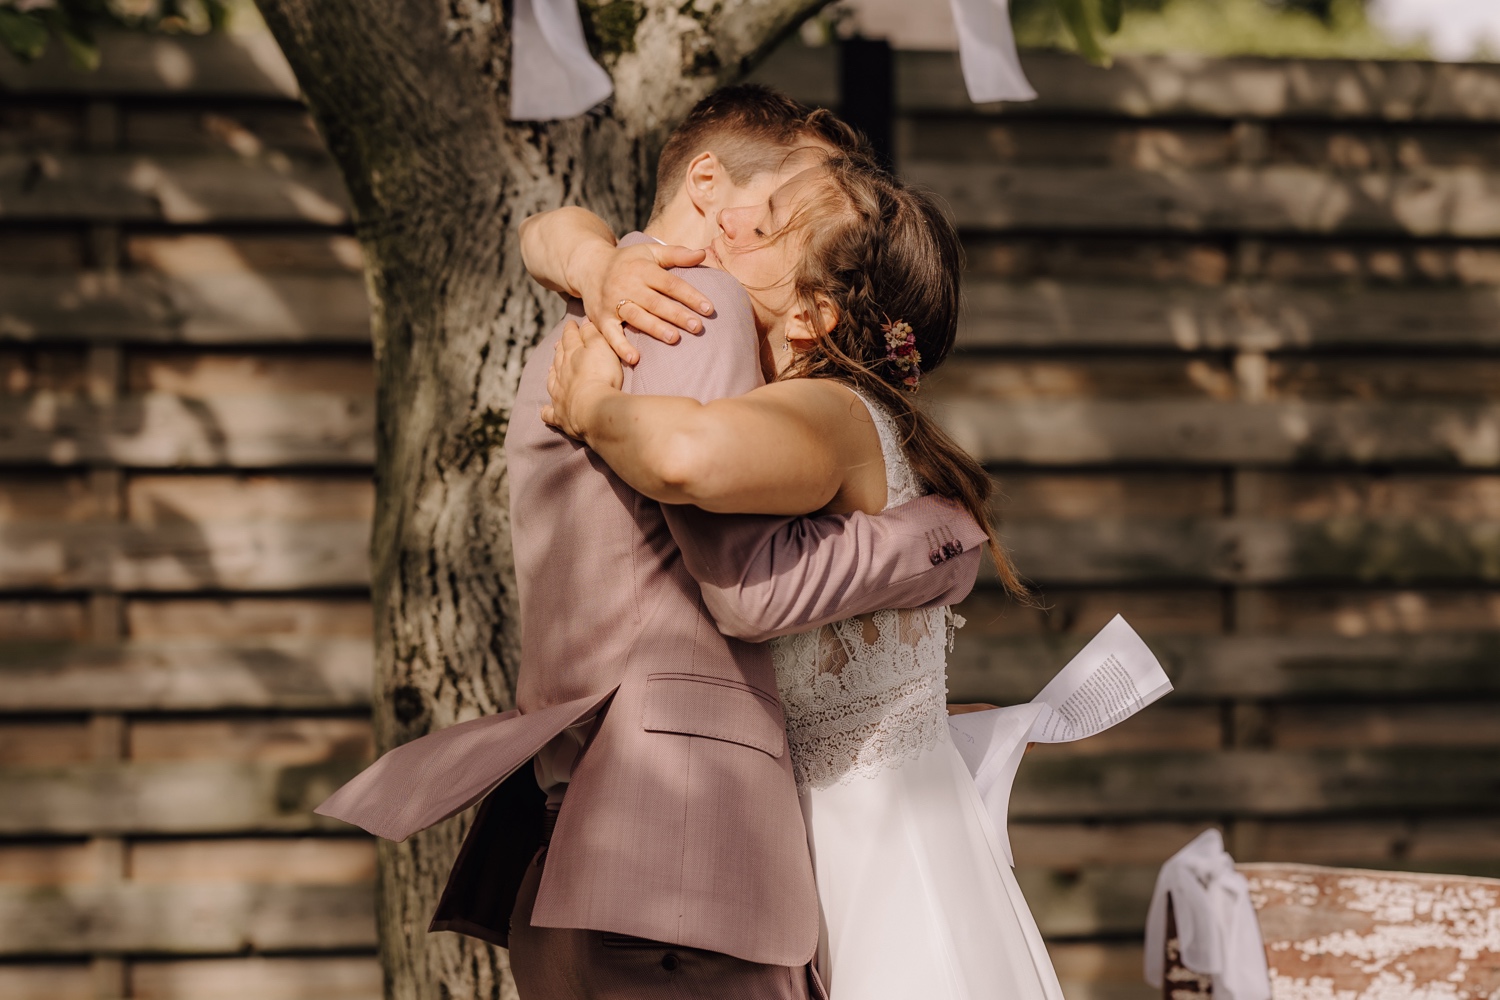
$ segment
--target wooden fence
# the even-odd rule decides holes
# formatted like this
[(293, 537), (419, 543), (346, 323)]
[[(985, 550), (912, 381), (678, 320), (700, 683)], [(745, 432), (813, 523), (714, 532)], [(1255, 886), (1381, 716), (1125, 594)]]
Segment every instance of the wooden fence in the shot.
[[(1021, 774), (1011, 828), (1024, 884), (1073, 1000), (1140, 998), (1139, 934), (1156, 865), (1206, 825), (1221, 825), (1237, 858), (1497, 874), (1500, 865), (1500, 305), (1500, 67), (1130, 58), (1106, 72), (1051, 55), (1027, 63), (1043, 101), (1000, 111), (969, 107), (951, 55), (898, 53), (895, 68), (897, 166), (944, 196), (964, 228), (970, 259), (962, 357), (931, 382), (935, 412), (997, 472), (1005, 534), (1050, 610), (1018, 609), (987, 588), (969, 601), (949, 684), (955, 700), (1025, 700), (1117, 610), (1160, 650), (1178, 692), (1134, 722), (1079, 746), (1037, 749)], [(366, 536), (371, 511), (372, 387), (363, 286), (341, 187), (266, 37), (114, 40), (98, 74), (0, 64), (0, 847), (0, 997), (346, 1000), (377, 998), (370, 841), (311, 816), (308, 808), (370, 757)], [(761, 75), (811, 100), (838, 102), (834, 53), (785, 50)]]

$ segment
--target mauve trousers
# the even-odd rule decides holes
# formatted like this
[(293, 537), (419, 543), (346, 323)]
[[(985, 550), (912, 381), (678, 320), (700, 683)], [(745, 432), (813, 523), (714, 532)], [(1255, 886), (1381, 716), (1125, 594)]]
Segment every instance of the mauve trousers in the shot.
[(542, 844), (523, 879), (511, 921), (510, 965), (522, 1000), (770, 1000), (825, 1000), (811, 967), (785, 967), (752, 963), (724, 954), (590, 930), (533, 927), (530, 922), (556, 813), (548, 813)]

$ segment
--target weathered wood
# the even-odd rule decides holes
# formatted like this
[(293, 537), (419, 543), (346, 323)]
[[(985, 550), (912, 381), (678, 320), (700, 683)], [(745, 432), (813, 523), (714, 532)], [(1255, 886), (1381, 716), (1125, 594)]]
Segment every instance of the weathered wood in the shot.
[(312, 809), (361, 768), (358, 760), (340, 760), (310, 765), (281, 765), (257, 762), (194, 761), (153, 764), (106, 763), (59, 768), (13, 768), (0, 773), (0, 797), (8, 804), (0, 816), (0, 835), (71, 835), (295, 832), (319, 829), (349, 829), (342, 824), (313, 815)]
[(238, 597), (197, 597), (132, 599), (125, 602), (124, 613), (128, 636), (145, 642), (174, 641), (181, 639), (247, 641), (253, 646), (262, 640), (355, 639), (371, 644), (371, 617), (368, 599), (364, 595), (282, 596), (256, 596)]
[(96, 1000), (98, 995), (91, 970), (86, 964), (0, 964), (0, 994), (11, 1000)]
[(1011, 803), (1012, 817), (1046, 819), (1113, 817), (1209, 817), (1223, 815), (1277, 816), (1369, 812), (1418, 812), (1463, 809), (1500, 799), (1500, 747), (1456, 750), (1420, 749), (1324, 751), (1275, 751), (1235, 750), (1193, 755), (1149, 754), (1028, 760), (1018, 776)]
[(1500, 604), (1493, 589), (1481, 587), (1408, 588), (1355, 588), (1324, 584), (1319, 586), (1242, 589), (1235, 596), (1235, 615), (1243, 628), (1264, 633), (1347, 636), (1418, 635), (1429, 633), (1471, 633), (1493, 631), (1500, 627)]
[(1340, 747), (1461, 746), (1500, 746), (1500, 701), (1467, 700), (1459, 702), (1339, 705), (1276, 705), (1270, 707), (1267, 734), (1271, 747), (1303, 749)]
[[(1500, 672), (1493, 667), (1500, 658), (1500, 634), (1484, 633), (1467, 635), (1373, 636), (1354, 638), (1324, 635), (1196, 636), (1146, 636), (1174, 683), (1173, 699), (1219, 699), (1224, 698), (1314, 700), (1427, 697), (1500, 698)], [(989, 701), (1005, 704), (1030, 700), (1090, 636), (1042, 638), (969, 637), (961, 629), (949, 661), (949, 693), (953, 701)]]
[(131, 1000), (202, 1000), (209, 997), (247, 996), (260, 1000), (379, 1000), (383, 996), (380, 964), (374, 956), (256, 957), (169, 960), (135, 959), (131, 968)]
[(273, 718), (241, 717), (237, 718), (139, 718), (128, 721), (124, 740), (126, 759), (136, 763), (206, 760), (254, 761), (289, 766), (311, 765), (340, 759), (368, 763), (374, 758), (370, 719), (366, 718), (324, 717)]
[[(1500, 119), (1500, 73), (1493, 66), (1393, 61), (1212, 58), (1190, 54), (1117, 56), (1110, 68), (1095, 67), (1072, 55), (1031, 51), (1022, 57), (1023, 68), (1040, 96), (1037, 101), (998, 105), (984, 110), (1011, 116), (1081, 113), (1136, 117), (1307, 118), (1492, 122)], [(972, 112), (957, 61), (950, 52), (900, 52), (897, 57), (897, 105), (908, 113)]]
[(1048, 937), (1078, 937), (1140, 933), (1158, 871), (1156, 867), (1116, 865), (1065, 870), (1039, 869), (1018, 865), (1016, 876), (1041, 932)]
[(105, 588), (136, 591), (167, 590), (290, 590), (312, 588), (364, 588), (369, 582), (367, 547), (369, 532), (368, 521), (294, 522), (271, 520), (260, 522), (219, 522), (188, 521), (145, 528), (126, 524), (53, 524), (38, 522), (0, 526), (0, 588)]
[(372, 881), (375, 874), (375, 845), (369, 838), (318, 837), (286, 838), (186, 840), (143, 840), (128, 845), (128, 868), (131, 881), (139, 883), (179, 883), (233, 881), (257, 884), (357, 884)]
[(358, 276), (341, 274), (215, 273), (160, 275), (133, 273), (111, 275), (88, 272), (77, 274), (0, 274), (0, 339), (28, 342), (109, 341), (198, 344), (365, 343), (369, 341), (369, 311), (363, 282)]
[(1195, 519), (1104, 518), (1088, 521), (1004, 520), (1001, 534), (1023, 572), (1036, 581), (1076, 584), (1193, 581), (1252, 584), (1340, 581), (1410, 585), (1420, 582), (1500, 582), (1500, 524), (1493, 522), (1464, 523), (1435, 518), (1404, 520), (1349, 517), (1310, 522), (1245, 518)]
[(1500, 408), (1486, 403), (1316, 401), (1255, 403), (1184, 400), (1138, 402), (1106, 400), (1042, 400), (999, 403), (934, 392), (933, 412), (960, 444), (985, 461), (1049, 466), (1143, 462), (1191, 465), (1335, 465), (1414, 464), (1481, 469), (1500, 467)]
[(15, 94), (63, 94), (163, 96), (182, 93), (199, 96), (297, 99), (296, 80), (272, 37), (262, 32), (216, 33), (200, 37), (148, 35), (143, 33), (109, 32), (101, 38), (102, 55), (99, 70), (89, 72), (72, 65), (62, 46), (54, 46), (34, 64), (26, 67), (11, 59), (0, 64), (0, 92)]
[(171, 954), (233, 953), (247, 950), (308, 951), (372, 947), (375, 941), (372, 886), (309, 886), (220, 884), (136, 885), (126, 883), (112, 886), (71, 886), (42, 889), (0, 889), (0, 954), (66, 955), (140, 951)]
[(1489, 288), (1352, 288), (1259, 284), (1213, 287), (1059, 282), (1046, 280), (1025, 283), (971, 281), (965, 286), (967, 307), (959, 344), (968, 349), (1063, 350), (1095, 348), (1180, 351), (1285, 351), (1355, 347), (1490, 350), (1500, 347), (1500, 290)]
[[(232, 641), (190, 639), (103, 645), (56, 643), (8, 644), (0, 653), (0, 712), (66, 712), (110, 709), (137, 712), (262, 708), (320, 710), (361, 707), (368, 702), (372, 651), (368, 640), (290, 637)], [(1491, 634), (1406, 636), (1185, 636), (1148, 633), (1150, 643), (1173, 678), (1176, 698), (1204, 699), (1239, 698), (1304, 699), (1500, 696), (1500, 682), (1492, 666), (1500, 656), (1500, 639)], [(950, 693), (954, 700), (1012, 703), (1030, 699), (1093, 632), (1050, 637), (982, 635), (987, 623), (971, 617), (970, 628), (961, 631), (949, 663)]]
[(1067, 1000), (1158, 1000), (1162, 992), (1147, 985), (1142, 975), (1142, 947), (1139, 942), (1121, 941), (1056, 941), (1048, 943), (1048, 950)]
[(1482, 238), (1500, 237), (1500, 174), (1469, 167), (1432, 168), (1396, 173), (1340, 174), (1294, 164), (1168, 172), (1124, 171), (1101, 167), (1048, 167), (960, 165), (915, 159), (902, 165), (904, 176), (937, 192), (968, 230), (1107, 230), (1181, 232), (1289, 233)]
[(266, 397), (224, 395), (207, 398), (185, 398), (168, 392), (125, 395), (115, 402), (97, 403), (69, 394), (38, 393), (27, 397), (0, 397), (0, 461), (62, 465), (101, 462), (145, 467), (204, 466), (369, 465), (374, 459), (374, 401), (368, 397), (308, 392)]
[(0, 220), (19, 222), (72, 220), (187, 224), (275, 222), (303, 226), (344, 226), (351, 220), (348, 200), (335, 169), (324, 158), (290, 157), (281, 154), (245, 157), (225, 154), (80, 152), (30, 155), (0, 152)]
[(11, 643), (0, 648), (0, 712), (153, 711), (199, 711), (258, 708), (286, 710), (321, 710), (363, 707), (369, 703), (374, 651), (369, 638), (274, 637), (239, 641), (199, 640), (141, 641), (118, 644)]
[[(1312, 815), (1375, 811), (1459, 809), (1500, 796), (1500, 748), (1321, 751), (1251, 751), (1085, 755), (1029, 759), (1022, 770), (1012, 802), (1012, 815), (1018, 819), (1046, 819)], [(359, 768), (357, 760), (288, 766), (251, 762), (196, 761), (155, 764), (104, 764), (54, 768), (15, 768), (0, 775), (0, 791), (8, 805), (0, 820), (0, 833), (8, 835), (287, 833), (340, 826), (312, 815), (311, 808)]]
[(0, 767), (19, 766), (47, 766), (79, 763), (92, 758), (92, 743), (87, 723), (74, 720), (28, 720), (24, 721), (0, 721)]

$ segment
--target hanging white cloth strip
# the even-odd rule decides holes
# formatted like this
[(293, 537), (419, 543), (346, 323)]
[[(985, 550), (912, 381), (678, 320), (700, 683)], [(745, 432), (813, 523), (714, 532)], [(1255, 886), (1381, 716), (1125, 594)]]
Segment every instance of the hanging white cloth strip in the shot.
[(586, 43), (577, 0), (515, 0), (512, 28), (511, 119), (518, 121), (556, 120), (580, 115), (612, 94), (612, 78), (592, 57)]
[(1161, 867), (1148, 914), (1145, 941), (1145, 980), (1154, 987), (1162, 987), (1168, 898), (1170, 894), (1180, 944), (1182, 964), (1194, 972), (1212, 977), (1215, 1000), (1270, 1000), (1271, 988), (1263, 941), (1245, 877), (1235, 869), (1233, 860), (1224, 849), (1221, 832), (1214, 828), (1203, 832)]
[(960, 59), (968, 95), (974, 103), (1032, 100), (1038, 96), (1027, 80), (1020, 64), (1008, 10), (1008, 0), (950, 0), (958, 38)]

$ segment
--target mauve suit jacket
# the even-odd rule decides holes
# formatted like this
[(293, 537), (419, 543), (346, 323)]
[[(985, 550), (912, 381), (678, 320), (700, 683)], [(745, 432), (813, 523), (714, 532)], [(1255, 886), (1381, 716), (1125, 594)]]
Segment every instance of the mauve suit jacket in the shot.
[[(560, 323), (533, 353), (525, 368), (506, 440), (522, 627), (518, 711), (454, 726), (391, 751), (318, 809), (396, 840), (484, 799), (432, 924), (505, 944), (516, 889), (539, 839), (543, 800), (528, 762), (554, 735), (583, 720), (598, 719), (572, 774), (552, 838), (531, 923), (535, 925), (599, 930), (721, 952), (753, 962), (792, 966), (811, 960), (818, 942), (818, 901), (766, 638), (883, 608), (952, 603), (968, 594), (986, 535), (959, 506), (927, 497), (881, 514), (800, 518), (715, 515), (652, 501), (631, 489), (588, 449), (546, 426), (538, 419)], [(704, 333), (670, 347), (633, 333), (642, 360), (626, 374), (625, 391), (713, 399), (743, 394), (764, 383), (748, 296), (725, 272), (693, 267), (678, 272), (716, 303)]]

